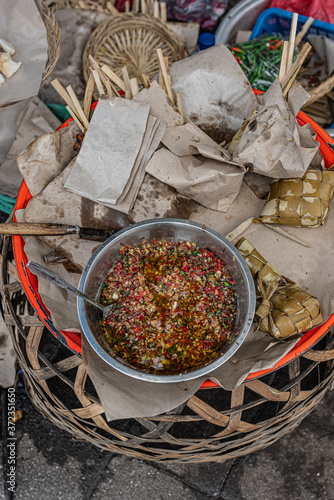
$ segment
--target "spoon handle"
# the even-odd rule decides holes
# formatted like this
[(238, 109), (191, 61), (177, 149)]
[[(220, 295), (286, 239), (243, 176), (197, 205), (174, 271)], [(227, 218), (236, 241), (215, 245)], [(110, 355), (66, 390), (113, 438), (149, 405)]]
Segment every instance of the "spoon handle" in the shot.
[(29, 261), (26, 266), (32, 273), (48, 281), (53, 284), (69, 291), (80, 297), (103, 310), (104, 306), (93, 299), (84, 294), (76, 288), (70, 284), (58, 275), (52, 271), (41, 265), (33, 261)]

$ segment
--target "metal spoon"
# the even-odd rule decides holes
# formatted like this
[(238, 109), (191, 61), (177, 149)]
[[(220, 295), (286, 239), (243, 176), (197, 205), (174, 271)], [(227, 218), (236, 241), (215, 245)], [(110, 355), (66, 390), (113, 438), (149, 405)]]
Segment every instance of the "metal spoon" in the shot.
[[(67, 282), (58, 275), (41, 265), (33, 261), (29, 261), (26, 266), (32, 273), (50, 282), (55, 285), (67, 290), (79, 296), (84, 300), (90, 303), (103, 311), (103, 318), (108, 317), (110, 313), (115, 306), (115, 303), (105, 306), (96, 300), (89, 297)], [(114, 300), (118, 299), (118, 296), (114, 293), (113, 298)]]

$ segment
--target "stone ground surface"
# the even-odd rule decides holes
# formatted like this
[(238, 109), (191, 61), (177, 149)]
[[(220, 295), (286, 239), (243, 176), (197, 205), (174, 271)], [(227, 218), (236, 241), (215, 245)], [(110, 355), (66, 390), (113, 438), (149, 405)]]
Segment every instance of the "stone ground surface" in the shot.
[[(145, 500), (149, 498), (153, 500), (279, 500), (283, 499), (304, 500), (332, 500), (334, 496), (334, 415), (333, 411), (334, 391), (328, 391), (316, 409), (304, 419), (298, 428), (269, 447), (250, 455), (223, 463), (199, 464), (165, 464), (134, 459), (101, 451), (90, 443), (73, 441), (68, 433), (56, 427), (37, 412), (22, 387), (17, 390), (17, 409), (23, 409), (23, 418), (16, 423), (17, 449), (17, 487), (14, 500)], [(1, 481), (0, 499), (7, 499)]]

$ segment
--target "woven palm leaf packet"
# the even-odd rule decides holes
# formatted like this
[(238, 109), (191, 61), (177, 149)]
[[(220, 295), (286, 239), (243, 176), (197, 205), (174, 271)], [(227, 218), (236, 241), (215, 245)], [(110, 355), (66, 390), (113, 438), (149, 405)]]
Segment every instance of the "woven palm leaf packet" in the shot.
[(334, 189), (334, 171), (308, 170), (302, 178), (278, 179), (273, 182), (266, 204), (263, 209), (260, 216), (262, 222), (301, 227), (317, 227), (324, 224), (329, 208)]
[(250, 269), (258, 291), (257, 302), (257, 309), (255, 315), (255, 320), (263, 331), (270, 333), (275, 339), (283, 339), (295, 334), (299, 334), (323, 322), (318, 299), (312, 296), (294, 284), (286, 281), (265, 259), (246, 238), (241, 238), (235, 245), (247, 263)]

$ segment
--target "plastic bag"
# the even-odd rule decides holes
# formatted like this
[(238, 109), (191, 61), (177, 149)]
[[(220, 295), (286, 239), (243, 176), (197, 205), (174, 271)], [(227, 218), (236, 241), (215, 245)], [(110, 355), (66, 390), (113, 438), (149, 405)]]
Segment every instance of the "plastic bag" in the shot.
[(228, 1), (226, 0), (167, 0), (167, 6), (168, 20), (171, 21), (198, 22), (202, 28), (210, 30), (214, 29), (220, 17), (224, 14)]
[(295, 12), (302, 15), (310, 17), (329, 23), (334, 23), (334, 0), (272, 0), (270, 7), (275, 7), (286, 10), (291, 12)]

